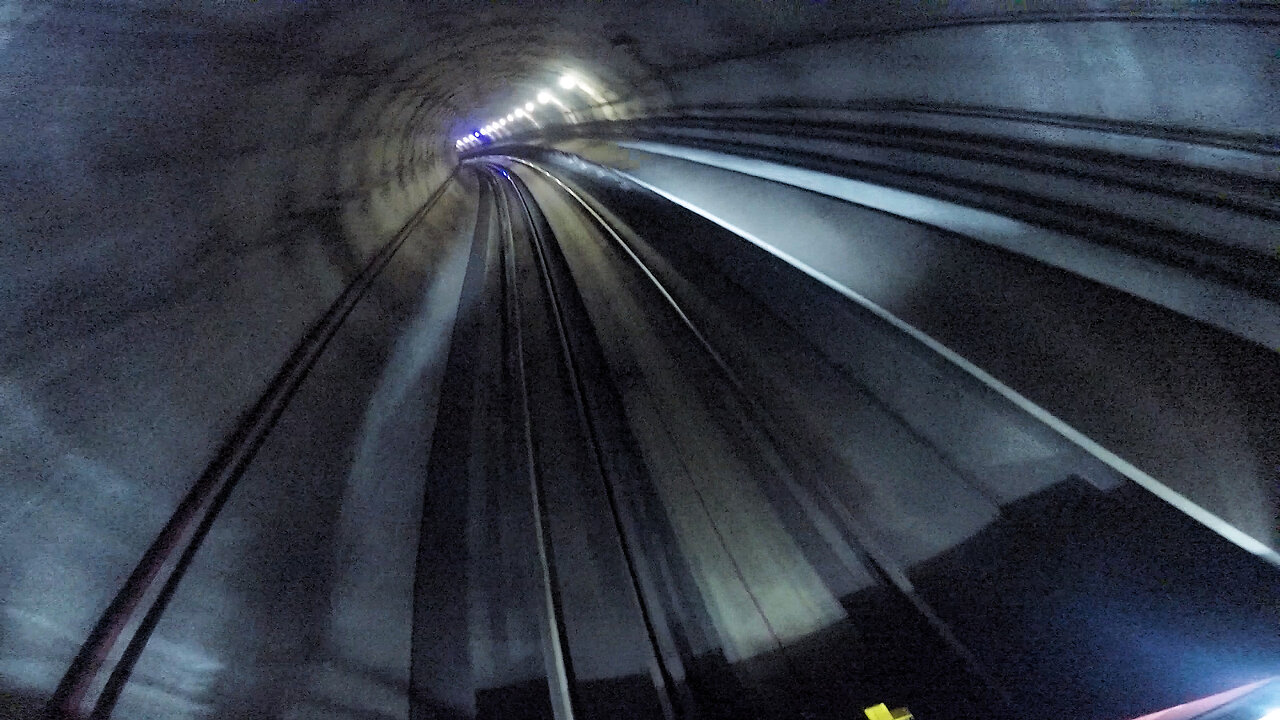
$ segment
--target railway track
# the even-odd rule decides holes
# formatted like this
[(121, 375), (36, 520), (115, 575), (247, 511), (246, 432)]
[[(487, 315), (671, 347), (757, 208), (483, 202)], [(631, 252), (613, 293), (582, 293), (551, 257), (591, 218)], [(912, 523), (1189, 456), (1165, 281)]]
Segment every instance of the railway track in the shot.
[[(1262, 553), (1252, 555), (1151, 492), (1096, 442), (1045, 421), (1005, 388), (918, 329), (775, 248), (601, 165), (556, 153), (532, 152), (474, 157), (458, 169), (456, 182), (475, 191), (474, 215), (434, 251), (451, 290), (428, 293), (458, 309), (428, 308), (435, 319), (395, 342), (421, 375), (390, 393), (422, 393), (418, 410), (435, 418), (377, 418), (377, 427), (425, 428), (412, 444), (360, 428), (360, 442), (376, 449), (363, 480), (407, 498), (423, 483), (422, 505), (369, 532), (370, 542), (418, 541), (385, 557), (413, 558), (412, 572), (343, 567), (358, 579), (296, 599), (268, 598), (258, 609), (322, 618), (338, 603), (356, 628), (374, 605), (405, 615), (407, 642), (387, 654), (388, 667), (406, 666), (409, 718), (661, 719), (850, 718), (881, 702), (929, 719), (1026, 714), (1089, 718), (1129, 718), (1258, 678), (1280, 663), (1280, 639), (1271, 632), (1280, 574)], [(94, 717), (109, 717), (203, 539), (279, 418), (286, 418), (277, 436), (308, 432), (307, 415), (283, 415), (321, 353), (414, 227), (411, 220), (308, 336), (205, 474), (100, 622), (50, 707), (51, 717), (72, 717), (96, 690)], [(255, 464), (249, 483), (285, 508), (306, 504), (288, 493), (355, 483), (333, 469), (340, 447), (313, 465)], [(304, 698), (328, 672), (297, 660), (270, 681)], [(929, 240), (964, 273), (991, 257), (947, 237)], [(978, 283), (955, 281), (954, 302), (996, 314)], [(402, 707), (398, 681), (358, 669), (370, 681), (384, 706)], [(284, 567), (302, 552), (263, 543), (250, 562)], [(413, 343), (433, 343), (439, 331), (440, 365)], [(359, 334), (337, 340), (349, 355), (362, 347)], [(303, 481), (280, 490), (271, 485), (292, 472)], [(377, 506), (367, 490), (342, 502)], [(342, 518), (382, 519), (344, 506)], [(310, 388), (310, 402), (333, 386)], [(1029, 260), (999, 256), (1025, 270)], [(288, 568), (306, 583), (310, 570)]]
[[(425, 671), (449, 656), (470, 669), (476, 700), (456, 716), (505, 717), (518, 705), (533, 717), (846, 717), (878, 702), (907, 705), (921, 717), (968, 717), (1033, 705), (1059, 716), (1119, 716), (1156, 703), (1150, 671), (1114, 657), (1135, 651), (1123, 623), (1088, 622), (1089, 609), (1115, 593), (1129, 593), (1184, 638), (1230, 635), (1275, 587), (1274, 572), (1255, 573), (1252, 559), (937, 359), (909, 337), (852, 307), (845, 298), (693, 214), (647, 202), (649, 225), (630, 223), (594, 193), (606, 172), (496, 155), (470, 163), (484, 189), (463, 305), (445, 384), (452, 419), (435, 433), (425, 516), (418, 577), (439, 578), (442, 565), (463, 565), (479, 575), (420, 586), (414, 698), (423, 718), (451, 675)], [(998, 436), (1026, 451), (1020, 473), (993, 474), (988, 463), (907, 411), (864, 371), (873, 360), (892, 366), (898, 383), (929, 375), (944, 398), (921, 397), (928, 411), (968, 405), (972, 436)], [(1212, 571), (1254, 579), (1227, 598), (1203, 595), (1205, 576), (1171, 590), (1168, 578), (1205, 575), (1193, 553), (1220, 553), (1227, 563)], [(1114, 562), (1156, 548), (1169, 565), (1138, 568), (1121, 580)], [(1067, 691), (1055, 679), (1089, 675), (1102, 665), (1122, 681), (1093, 679)], [(429, 497), (440, 484), (456, 491), (450, 516)], [(498, 618), (520, 617), (521, 632), (503, 636)], [(1206, 626), (1186, 622), (1192, 606), (1213, 620)], [(1256, 639), (1249, 653), (1274, 654), (1273, 642)], [(467, 617), (441, 638), (440, 618)], [(525, 652), (521, 672), (499, 661)], [(832, 338), (858, 338), (860, 351)], [(447, 529), (467, 526), (465, 542)]]

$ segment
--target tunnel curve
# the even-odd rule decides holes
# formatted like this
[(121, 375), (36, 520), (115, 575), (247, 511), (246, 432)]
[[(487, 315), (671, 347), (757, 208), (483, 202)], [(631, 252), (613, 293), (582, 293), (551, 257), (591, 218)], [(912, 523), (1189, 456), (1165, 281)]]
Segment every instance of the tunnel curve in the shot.
[[(583, 121), (745, 117), (826, 119), (842, 113), (939, 118), (939, 126), (1002, 139), (1025, 137), (1101, 152), (1118, 148), (1198, 169), (1238, 173), (1273, 187), (1280, 99), (1272, 35), (1280, 18), (1251, 4), (1110, 2), (853, 4), (552, 2), (529, 4), (385, 1), (364, 3), (267, 1), (89, 2), (0, 1), (0, 223), (0, 476), (0, 587), (0, 709), (32, 707), (53, 688), (86, 632), (219, 444), (267, 384), (303, 334), (456, 169), (454, 140), (547, 87), (563, 72), (578, 72), (604, 90), (610, 102), (575, 105)], [(381, 348), (400, 312), (421, 302), (425, 277), (457, 260), (429, 243), (408, 243), (372, 293), (377, 310), (352, 316), (363, 345)], [(437, 236), (469, 232), (476, 205), (469, 186), (451, 185), (440, 195), (441, 217), (427, 226)], [(1236, 496), (1250, 497), (1236, 521), (1258, 537), (1269, 531), (1258, 511), (1276, 491), (1250, 482), (1209, 491), (1228, 515)], [(1203, 450), (1266, 480), (1277, 449), (1257, 461), (1228, 444)], [(1214, 415), (1204, 422), (1235, 438), (1247, 432)]]

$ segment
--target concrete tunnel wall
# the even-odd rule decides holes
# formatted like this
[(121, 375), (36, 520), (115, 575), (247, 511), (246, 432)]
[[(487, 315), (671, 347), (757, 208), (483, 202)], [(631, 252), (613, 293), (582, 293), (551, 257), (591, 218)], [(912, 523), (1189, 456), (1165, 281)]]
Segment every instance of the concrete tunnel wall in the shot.
[[(1265, 28), (1234, 22), (1184, 23), (1190, 17), (1238, 19), (1247, 11), (1228, 4), (1014, 3), (858, 3), (853, 5), (552, 3), (523, 7), (377, 2), (350, 9), (339, 4), (156, 2), (4, 3), (0, 12), (0, 354), (0, 692), (37, 697), (51, 689), (88, 628), (246, 404), (252, 401), (307, 326), (450, 171), (452, 138), (510, 106), (563, 68), (580, 68), (618, 98), (620, 113), (633, 116), (701, 106), (893, 101), (972, 105), (1173, 125), (1188, 131), (1266, 136), (1280, 112), (1280, 83)], [(379, 285), (392, 305), (419, 297), (414, 262), (435, 256), (412, 243), (395, 269), (403, 280)], [(472, 211), (462, 189), (442, 198), (445, 218)]]

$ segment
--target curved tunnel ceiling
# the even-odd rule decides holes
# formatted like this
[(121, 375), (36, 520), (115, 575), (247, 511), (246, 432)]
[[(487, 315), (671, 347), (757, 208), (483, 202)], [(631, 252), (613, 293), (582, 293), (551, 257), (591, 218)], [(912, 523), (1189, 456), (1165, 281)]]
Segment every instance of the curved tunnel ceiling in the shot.
[[(918, 3), (792, 4), (778, 3), (539, 3), (527, 6), (461, 3), (363, 3), (358, 6), (280, 1), (248, 3), (7, 3), (4, 21), (5, 84), (14, 103), (5, 119), (7, 148), (22, 203), (41, 197), (42, 211), (26, 208), (26, 214), (80, 221), (90, 207), (115, 207), (114, 216), (165, 214), (187, 239), (209, 229), (258, 243), (279, 216), (332, 206), (336, 198), (391, 202), (402, 215), (404, 199), (391, 198), (411, 180), (438, 176), (453, 161), (451, 140), (505, 114), (569, 69), (593, 78), (628, 114), (641, 114), (669, 104), (675, 75), (716, 62), (858, 35), (875, 47), (879, 33), (902, 28), (1016, 22), (1010, 38), (1038, 38), (1041, 26), (1023, 21), (1171, 15), (1175, 5), (1069, 2), (1027, 4)], [(760, 92), (785, 97), (789, 83), (805, 81), (784, 77), (722, 76), (713, 95), (759, 101)], [(966, 39), (945, 37), (935, 42), (937, 54), (962, 63), (1003, 62), (997, 54), (955, 51)], [(1100, 37), (1126, 46), (1131, 73), (1147, 74), (1138, 48), (1120, 32)], [(913, 79), (932, 70), (909, 52), (891, 75)], [(128, 189), (162, 173), (176, 173), (185, 187)], [(860, 67), (856, 57), (835, 57), (846, 75), (883, 74), (885, 67)], [(1095, 111), (1108, 116), (1106, 88), (1056, 88), (1073, 95), (1096, 89)], [(1098, 39), (1074, 49), (1049, 40), (1049, 53), (1099, 52)], [(994, 92), (1028, 96), (1056, 89), (999, 88), (1008, 78), (993, 77)], [(168, 214), (130, 201), (139, 192), (158, 194), (150, 205), (168, 206)], [(38, 219), (21, 213), (32, 231), (48, 231)], [(1031, 88), (1044, 82), (1032, 69), (1022, 82)], [(1205, 13), (1231, 12), (1232, 7), (1203, 4)], [(929, 87), (909, 89), (921, 101)], [(201, 196), (199, 207), (188, 207), (193, 193)], [(185, 239), (171, 238), (176, 251)]]
[[(502, 114), (567, 68), (585, 73), (623, 101), (623, 113), (642, 114), (669, 103), (675, 75), (718, 59), (741, 58), (858, 34), (871, 49), (885, 46), (882, 29), (1013, 22), (1007, 35), (944, 35), (886, 55), (879, 65), (856, 53), (833, 56), (846, 80), (865, 72), (869, 80), (902, 84), (901, 95), (922, 102), (958, 92), (1008, 99), (1008, 104), (1123, 116), (1125, 98), (1180, 122), (1256, 133), (1274, 94), (1222, 87), (1187, 98), (1161, 97), (1162, 65), (1199, 73), (1192, 56), (1209, 48), (1165, 42), (1167, 56), (1147, 58), (1147, 46), (1120, 28), (1093, 32), (1082, 43), (1066, 43), (1052, 35), (1056, 19), (1168, 17), (1189, 11), (1178, 5), (1063, 2), (1037, 4), (909, 3), (804, 4), (766, 3), (543, 3), (527, 6), (457, 3), (363, 3), (358, 7), (279, 0), (272, 2), (6, 3), (0, 42), (6, 103), (3, 138), (8, 186), (5, 208), (21, 240), (5, 248), (19, 294), (5, 329), (17, 328), (45, 294), (72, 283), (87, 294), (86, 276), (60, 277), (59, 268), (72, 266), (105, 280), (114, 272), (136, 280), (112, 291), (139, 294), (139, 286), (172, 283), (175, 270), (211, 251), (261, 243), (287, 223), (358, 197), (362, 212), (342, 212), (346, 230), (361, 249), (388, 233), (452, 162), (451, 139)], [(756, 70), (694, 78), (680, 101), (770, 100), (818, 75), (791, 66), (763, 76)], [(1026, 43), (1036, 57), (1084, 80), (1045, 76), (1043, 67), (1006, 67), (1027, 60), (983, 49), (991, 43)], [(1245, 72), (1266, 72), (1228, 27), (1216, 53)], [(1147, 96), (1111, 90), (1090, 74), (1127, 74), (1123, 82), (1154, 88)], [(979, 73), (922, 84), (940, 62), (973, 67)], [(835, 87), (834, 95), (893, 95), (893, 87)], [(1200, 4), (1189, 12), (1220, 16), (1243, 12), (1231, 5)], [(91, 313), (129, 304), (117, 297), (95, 299)], [(150, 255), (146, 268), (128, 258), (131, 247)], [(1234, 117), (1219, 116), (1235, 103)]]

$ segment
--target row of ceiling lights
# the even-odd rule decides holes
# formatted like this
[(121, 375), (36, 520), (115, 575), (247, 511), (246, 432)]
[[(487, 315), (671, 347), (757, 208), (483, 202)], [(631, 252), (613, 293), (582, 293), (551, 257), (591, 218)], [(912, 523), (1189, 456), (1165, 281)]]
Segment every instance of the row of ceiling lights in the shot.
[[(562, 112), (568, 115), (571, 111), (569, 107), (547, 89), (541, 89), (536, 96), (536, 101), (530, 101), (518, 106), (506, 116), (489, 123), (468, 135), (458, 139), (455, 143), (455, 149), (461, 150), (490, 141), (497, 133), (501, 133), (510, 125), (523, 120), (538, 128), (542, 126), (533, 115), (540, 105), (554, 105)], [(570, 73), (562, 76), (559, 80), (559, 86), (564, 89), (581, 91), (596, 103), (603, 103), (604, 99), (597, 91), (574, 74)]]

